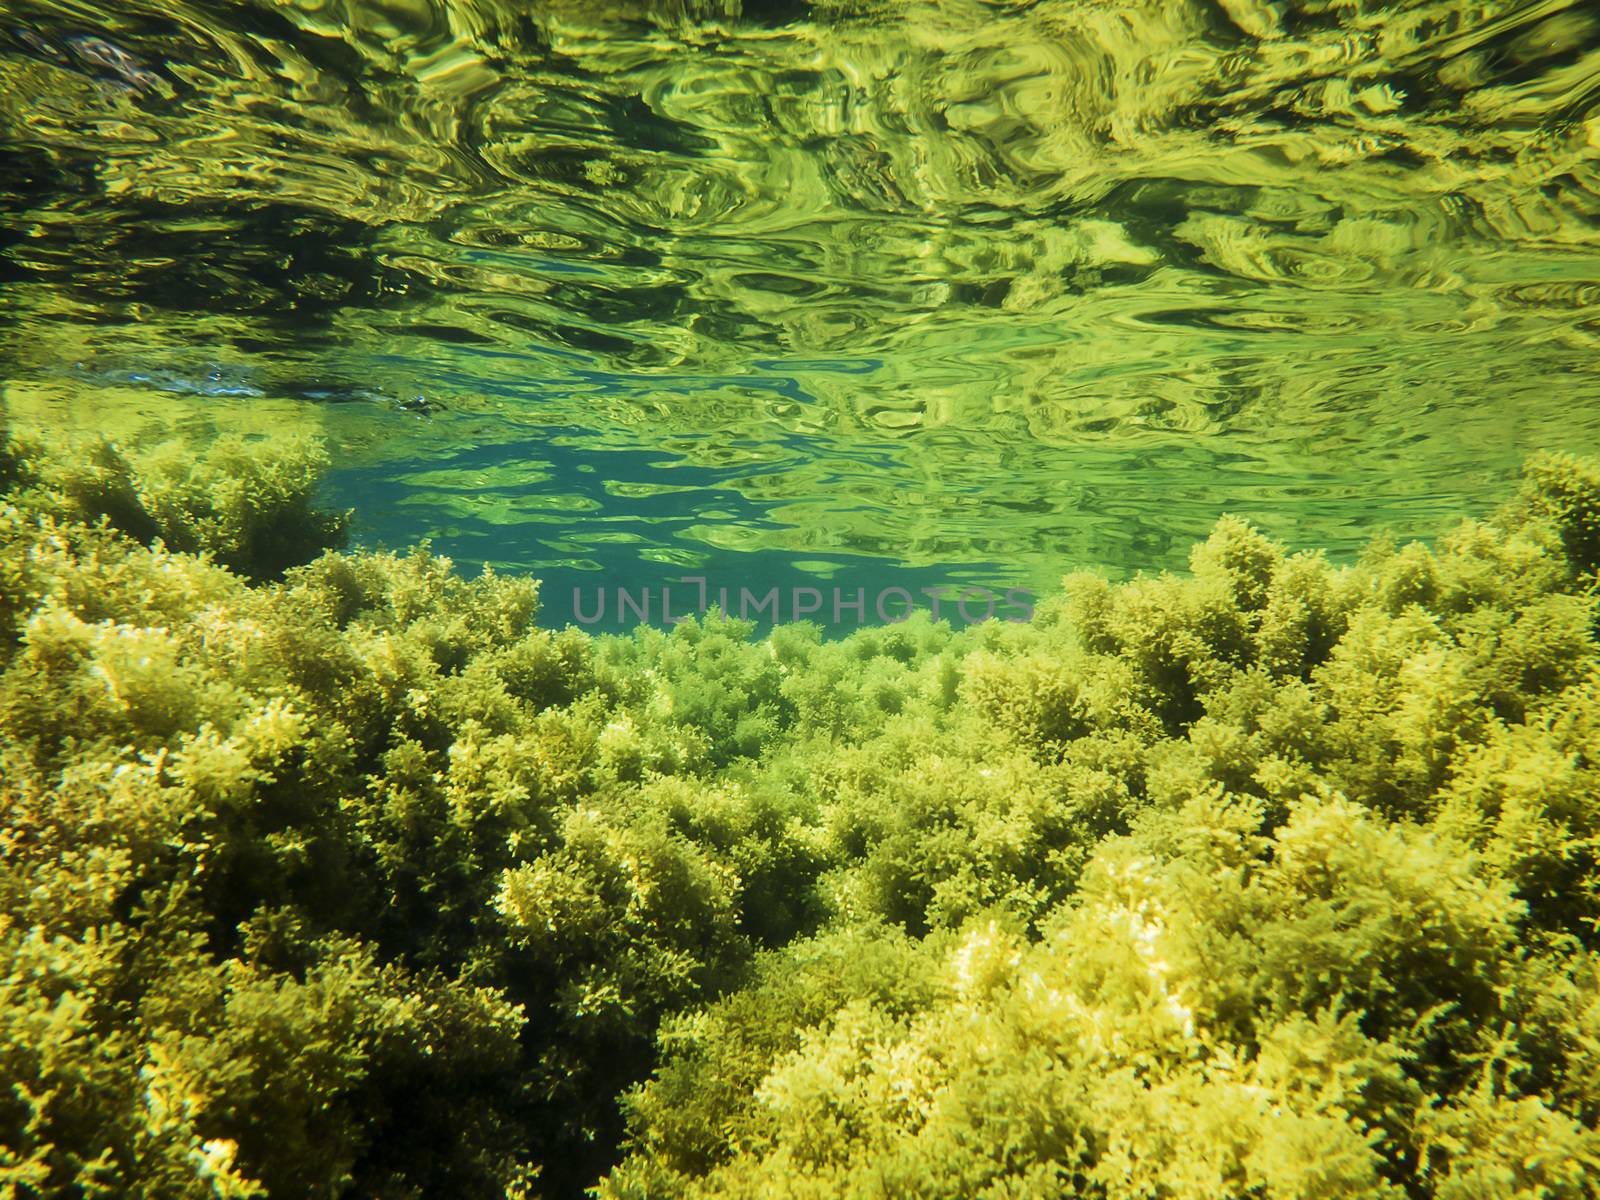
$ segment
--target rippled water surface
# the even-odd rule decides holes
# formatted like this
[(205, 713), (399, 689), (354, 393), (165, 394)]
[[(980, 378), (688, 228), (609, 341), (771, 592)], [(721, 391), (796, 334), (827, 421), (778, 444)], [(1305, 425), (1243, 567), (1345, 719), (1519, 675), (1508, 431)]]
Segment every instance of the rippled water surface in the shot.
[(10, 418), (146, 436), (172, 429), (317, 430), (336, 452), (329, 488), (369, 545), (431, 538), (461, 562), (541, 572), (559, 616), (570, 588), (701, 575), (725, 584), (990, 582), (1044, 587), (1067, 567), (1170, 567), (1222, 511), (1240, 511), (1288, 542), (1348, 553), (1380, 526), (1411, 537), (1496, 501), (1529, 450), (1600, 446), (1600, 10), (1588, 2), (1300, 0), (827, 0), (495, 3), (490, 0), (87, 0), (7, 4), (0, 16), (0, 334)]

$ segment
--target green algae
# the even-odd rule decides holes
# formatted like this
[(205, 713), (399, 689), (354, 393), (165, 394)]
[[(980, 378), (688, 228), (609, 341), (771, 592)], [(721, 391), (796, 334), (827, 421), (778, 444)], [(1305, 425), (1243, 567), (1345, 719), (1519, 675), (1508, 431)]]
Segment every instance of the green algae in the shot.
[[(241, 509), (164, 504), (173, 456), (10, 443), (0, 457), (0, 999), (0, 1183), (12, 1196), (230, 1196), (654, 1196), (1589, 1196), (1600, 1165), (1600, 966), (1599, 653), (1595, 600), (1596, 465), (1559, 454), (1531, 462), (1523, 488), (1489, 521), (1465, 521), (1429, 546), (1378, 541), (1352, 566), (1284, 548), (1232, 517), (1192, 551), (1190, 572), (1118, 583), (1079, 573), (1026, 624), (991, 622), (958, 632), (923, 615), (827, 643), (801, 624), (752, 640), (750, 625), (717, 616), (616, 638), (540, 628), (538, 584), (490, 574), (468, 583), (437, 556), (326, 551), (336, 517), (301, 519), (314, 447), (263, 443), (244, 472), (235, 446), (218, 451), (250, 486)], [(291, 513), (268, 570), (213, 559)]]
[(201, 448), (181, 440), (168, 441), (127, 455), (109, 440), (93, 439), (50, 445), (8, 439), (0, 476), (13, 500), (28, 509), (76, 523), (103, 521), (109, 528), (142, 542), (159, 541), (173, 551), (204, 555), (250, 579), (276, 578), (315, 552), (344, 545), (350, 515), (325, 512), (315, 507), (313, 491), (329, 459), (317, 442), (277, 437), (269, 443), (235, 435), (219, 437)]

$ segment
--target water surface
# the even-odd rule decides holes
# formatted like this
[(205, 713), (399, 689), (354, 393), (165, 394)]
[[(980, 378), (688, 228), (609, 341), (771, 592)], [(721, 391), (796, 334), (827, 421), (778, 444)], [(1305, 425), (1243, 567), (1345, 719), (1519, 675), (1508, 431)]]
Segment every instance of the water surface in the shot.
[(1586, 3), (970, 0), (594, 3), (62, 0), (8, 5), (0, 25), (0, 334), (10, 418), (149, 435), (179, 428), (317, 429), (336, 449), (330, 501), (355, 507), (365, 543), (400, 545), (425, 537), (463, 563), (543, 574), (554, 619), (570, 616), (570, 592), (704, 577), (729, 587), (1047, 586), (1067, 568), (1098, 565), (1118, 574), (1175, 565), (1221, 511), (1241, 512), (1287, 542), (1348, 555), (1379, 527), (1415, 537), (1498, 500), (1530, 450), (1600, 448), (1600, 14)]

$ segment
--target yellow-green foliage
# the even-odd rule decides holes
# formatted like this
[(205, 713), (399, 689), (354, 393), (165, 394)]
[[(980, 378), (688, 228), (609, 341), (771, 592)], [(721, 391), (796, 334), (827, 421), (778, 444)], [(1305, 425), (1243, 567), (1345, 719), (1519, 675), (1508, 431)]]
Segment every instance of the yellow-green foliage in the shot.
[(90, 524), (103, 518), (111, 527), (143, 542), (159, 537), (171, 550), (204, 554), (253, 579), (279, 578), (284, 570), (344, 541), (348, 517), (315, 508), (313, 492), (328, 457), (318, 444), (304, 439), (277, 439), (267, 443), (227, 434), (199, 451), (186, 440), (175, 440), (147, 448), (126, 450), (106, 441), (9, 442), (0, 454), (0, 481), (12, 503), (26, 509)]
[(461, 1196), (753, 1197), (1448, 1198), (1593, 1196), (1600, 1160), (1600, 665), (1594, 595), (1600, 487), (1592, 464), (1547, 456), (1505, 512), (1421, 546), (1379, 543), (1351, 567), (1285, 551), (1230, 517), (1193, 553), (1191, 574), (1122, 584), (1079, 575), (1027, 625), (987, 624), (956, 633), (923, 617), (830, 643), (803, 625), (752, 642), (750, 626), (718, 616), (619, 639), (539, 629), (537, 584), (489, 575), (468, 583), (432, 554), (322, 554), (340, 523), (311, 508), (316, 449), (226, 446), (181, 464), (171, 451), (61, 453), (8, 444), (0, 459), (0, 905), (0, 1197)]

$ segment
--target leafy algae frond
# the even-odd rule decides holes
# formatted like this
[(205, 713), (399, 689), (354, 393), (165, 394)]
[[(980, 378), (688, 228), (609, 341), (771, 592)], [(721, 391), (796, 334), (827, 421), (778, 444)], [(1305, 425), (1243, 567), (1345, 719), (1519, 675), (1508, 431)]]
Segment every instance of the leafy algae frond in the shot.
[(680, 1197), (894, 1195), (1118, 1198), (1589, 1196), (1600, 1173), (1600, 655), (1595, 618), (1597, 466), (1568, 456), (1539, 457), (1504, 510), (1423, 545), (1379, 542), (1350, 567), (1284, 549), (1230, 516), (1192, 553), (1190, 573), (1116, 584), (1078, 574), (1024, 626), (993, 622), (957, 632), (923, 618), (829, 642), (798, 626), (753, 643), (749, 626), (717, 617), (621, 639), (539, 628), (537, 584), (490, 574), (468, 583), (441, 557), (331, 551), (340, 522), (311, 505), (315, 448), (229, 445), (188, 466), (170, 452), (59, 454), (7, 443), (0, 540), (0, 1188), (21, 1196), (531, 1196)]

